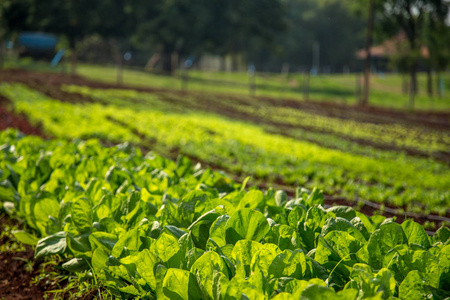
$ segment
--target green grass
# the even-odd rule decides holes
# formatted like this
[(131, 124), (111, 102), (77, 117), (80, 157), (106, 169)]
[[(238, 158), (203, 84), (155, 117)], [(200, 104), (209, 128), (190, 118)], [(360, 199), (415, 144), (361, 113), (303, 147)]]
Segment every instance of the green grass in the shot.
[[(335, 74), (329, 75), (309, 76), (309, 100), (330, 101), (351, 104), (356, 104), (355, 92), (356, 78), (354, 74)], [(224, 93), (245, 95), (249, 95), (249, 79), (246, 73), (233, 73), (189, 71), (188, 90), (195, 91)], [(381, 76), (373, 74), (370, 105), (399, 109), (408, 109), (409, 96), (402, 93), (401, 89), (402, 83), (401, 75), (391, 74)], [(290, 98), (300, 100), (305, 100), (302, 89), (303, 81), (303, 74), (291, 74), (287, 80), (278, 74), (257, 74), (256, 81), (256, 96), (262, 96), (278, 98)], [(181, 89), (182, 84), (179, 77), (163, 76), (135, 70), (124, 70), (124, 84), (128, 85), (175, 89)], [(419, 74), (419, 93), (416, 97), (415, 108), (421, 110), (450, 110), (450, 96), (429, 98), (426, 93), (426, 74)], [(78, 69), (79, 74), (90, 79), (106, 82), (116, 82), (116, 71), (114, 67), (110, 67), (86, 65), (80, 65)], [(450, 87), (450, 75), (445, 74), (446, 84)]]
[[(190, 70), (187, 90), (214, 93), (222, 93), (242, 95), (249, 95), (249, 79), (246, 72), (233, 73), (217, 72), (209, 72)], [(355, 104), (356, 74), (334, 74), (330, 75), (309, 76), (309, 100), (329, 101), (350, 104)], [(373, 74), (371, 80), (370, 105), (403, 110), (409, 108), (409, 96), (402, 93), (402, 75), (396, 74), (387, 74), (383, 75)], [(255, 80), (256, 84), (256, 96), (304, 100), (303, 89), (303, 74), (290, 74), (288, 79), (276, 73), (258, 73)], [(178, 90), (182, 89), (182, 82), (179, 76), (163, 76), (136, 69), (123, 69), (123, 84), (132, 86)], [(450, 73), (443, 74), (447, 89), (447, 93), (440, 98), (436, 96), (432, 99), (426, 94), (426, 74), (418, 75), (419, 92), (415, 100), (415, 110), (421, 110), (446, 111), (450, 110)], [(117, 83), (117, 71), (115, 67), (94, 65), (78, 64), (77, 69), (78, 74), (89, 79), (109, 83)], [(47, 64), (33, 62), (29, 60), (20, 60), (13, 62), (6, 63), (6, 67), (15, 67), (47, 71), (60, 71), (61, 68), (53, 69)], [(436, 88), (436, 83), (434, 79), (434, 88)]]
[(31, 58), (23, 58), (21, 59), (6, 59), (4, 62), (4, 68), (7, 69), (13, 68), (20, 69), (24, 69), (33, 71), (44, 72), (62, 72), (64, 67), (63, 65), (59, 65), (57, 68), (51, 66), (49, 62), (32, 60)]

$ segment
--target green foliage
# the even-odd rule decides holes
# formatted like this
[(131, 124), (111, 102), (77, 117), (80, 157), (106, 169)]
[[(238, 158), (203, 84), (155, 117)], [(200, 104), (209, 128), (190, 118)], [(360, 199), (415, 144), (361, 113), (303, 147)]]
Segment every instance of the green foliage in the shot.
[[(449, 199), (448, 184), (450, 180), (448, 166), (426, 159), (392, 156), (369, 156), (365, 153), (356, 154), (323, 147), (304, 140), (269, 133), (259, 126), (230, 120), (221, 116), (199, 112), (194, 110), (198, 106), (196, 98), (190, 97), (176, 100), (175, 104), (158, 95), (119, 90), (97, 90), (84, 87), (67, 87), (66, 90), (81, 93), (100, 103), (69, 104), (56, 101), (23, 86), (2, 84), (0, 92), (14, 102), (15, 111), (27, 114), (33, 123), (40, 123), (49, 135), (64, 138), (99, 138), (105, 141), (117, 142), (124, 140), (146, 146), (150, 144), (161, 153), (173, 150), (225, 169), (231, 173), (250, 174), (263, 181), (275, 181), (281, 178), (287, 184), (304, 186), (311, 189), (316, 186), (329, 194), (338, 194), (351, 198), (357, 196), (363, 199), (413, 207), (418, 200), (432, 210), (445, 212)], [(293, 128), (301, 126), (322, 130), (333, 128), (334, 133), (368, 141), (376, 139), (383, 143), (398, 143), (407, 147), (427, 150), (431, 152), (444, 150), (449, 137), (443, 133), (426, 131), (401, 125), (382, 125), (330, 118), (302, 111), (273, 106), (274, 114), (251, 103), (244, 105), (238, 101), (230, 102), (229, 107), (271, 122), (285, 121)], [(165, 199), (165, 205), (186, 216), (174, 225), (185, 227), (201, 215), (192, 210), (192, 205), (183, 204), (179, 208), (173, 205), (171, 199)], [(130, 183), (133, 179), (127, 172), (113, 166), (108, 173), (108, 183), (118, 188), (126, 178)], [(261, 196), (256, 192), (253, 196), (247, 195), (241, 200), (239, 208), (257, 208), (262, 211)], [(143, 211), (154, 209), (154, 203), (149, 203), (134, 215), (128, 222), (136, 222)], [(55, 185), (59, 176), (65, 176), (61, 170), (52, 180), (50, 185)], [(84, 162), (84, 168), (95, 168), (92, 162)], [(217, 105), (223, 105), (220, 100), (210, 100)], [(279, 195), (276, 201), (283, 202), (283, 196)], [(165, 180), (169, 185), (169, 178), (161, 172)], [(178, 174), (184, 174), (187, 164)], [(200, 230), (203, 225), (198, 223), (196, 228)], [(46, 168), (44, 159), (41, 167)], [(228, 191), (220, 188), (219, 193)], [(172, 215), (163, 216), (170, 219)], [(415, 175), (420, 172), (421, 178)]]
[[(342, 71), (344, 67), (356, 63), (354, 52), (364, 47), (364, 39), (365, 19), (352, 11), (351, 6), (355, 6), (355, 1), (341, 0), (301, 0), (286, 0), (285, 17), (288, 29), (284, 32), (277, 35), (277, 55), (268, 56), (265, 48), (256, 43), (251, 44), (248, 57), (266, 68), (270, 68), (278, 73), (284, 63), (290, 63), (291, 70), (298, 71), (293, 67), (306, 71), (310, 70), (315, 67), (323, 68), (325, 66), (336, 72)], [(320, 46), (320, 66), (314, 66), (312, 61), (314, 56), (313, 48), (315, 44)]]
[[(143, 156), (139, 150), (123, 145), (107, 148), (92, 140), (69, 143), (61, 140), (45, 141), (35, 137), (24, 137), (12, 130), (0, 132), (0, 168), (0, 180), (10, 182), (6, 187), (16, 195), (13, 199), (0, 198), (3, 203), (10, 203), (12, 216), (23, 219), (35, 233), (15, 232), (16, 237), (31, 244), (35, 242), (34, 234), (39, 236), (35, 250), (36, 258), (58, 254), (65, 262), (61, 267), (78, 275), (88, 271), (113, 295), (125, 299), (141, 298), (176, 299), (300, 299), (385, 299), (396, 297), (403, 299), (430, 297), (442, 299), (449, 296), (450, 247), (447, 243), (448, 228), (442, 228), (431, 238), (425, 235), (421, 226), (411, 221), (399, 225), (386, 218), (381, 225), (377, 217), (365, 217), (347, 207), (323, 209), (323, 193), (300, 188), (292, 200), (282, 192), (252, 190), (247, 192), (222, 173), (201, 169), (185, 158), (176, 163), (151, 153)], [(50, 204), (50, 208), (37, 212), (34, 208), (41, 202)]]

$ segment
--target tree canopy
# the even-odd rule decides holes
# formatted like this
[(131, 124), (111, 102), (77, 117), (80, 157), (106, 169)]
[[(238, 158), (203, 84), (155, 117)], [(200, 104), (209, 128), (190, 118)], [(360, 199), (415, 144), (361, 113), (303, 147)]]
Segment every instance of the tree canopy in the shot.
[[(186, 57), (190, 55), (200, 56), (206, 53), (219, 55), (242, 54), (248, 62), (255, 62), (257, 69), (278, 70), (283, 63), (291, 63), (293, 69), (308, 69), (312, 68), (313, 47), (317, 50), (316, 57), (322, 71), (325, 66), (331, 71), (340, 71), (347, 66), (355, 70), (357, 63), (355, 55), (356, 50), (363, 48), (366, 19), (369, 1), (330, 0), (168, 0), (2, 0), (0, 6), (0, 37), (23, 31), (43, 31), (65, 36), (69, 42), (71, 48), (75, 49), (77, 42), (95, 33), (105, 39), (124, 40), (131, 48), (163, 54), (164, 69), (170, 69), (170, 57), (173, 53)], [(413, 53), (421, 45), (428, 45), (431, 57), (429, 62), (435, 68), (448, 64), (448, 27), (443, 20), (448, 13), (448, 3), (444, 0), (375, 0), (375, 11), (376, 38), (389, 38), (401, 31), (406, 32)]]

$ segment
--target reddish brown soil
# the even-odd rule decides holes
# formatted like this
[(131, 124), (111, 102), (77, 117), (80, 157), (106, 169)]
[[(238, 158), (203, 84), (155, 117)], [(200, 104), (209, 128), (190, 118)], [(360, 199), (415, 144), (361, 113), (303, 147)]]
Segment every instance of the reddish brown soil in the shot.
[(16, 114), (7, 109), (8, 105), (6, 99), (0, 95), (0, 130), (4, 130), (8, 128), (15, 128), (26, 134), (31, 135), (37, 135), (45, 138), (47, 137), (42, 131), (39, 126), (35, 126), (30, 123), (25, 116)]
[[(25, 84), (32, 88), (37, 90), (55, 99), (71, 102), (84, 102), (82, 101), (92, 102), (91, 98), (80, 96), (82, 95), (62, 91), (60, 86), (73, 84), (78, 85), (87, 86), (95, 88), (118, 88), (118, 86), (116, 85), (98, 82), (88, 80), (80, 76), (55, 73), (42, 73), (19, 70), (10, 69), (6, 70), (0, 71), (0, 82), (16, 82)], [(142, 90), (154, 92), (159, 90), (153, 89), (140, 89)], [(119, 88), (125, 88), (127, 87), (121, 86)]]
[[(39, 275), (39, 264), (33, 261), (33, 251), (31, 247), (27, 247), (26, 251), (16, 252), (0, 252), (0, 298), (5, 300), (22, 299), (43, 299), (45, 291), (52, 289), (56, 287), (47, 286), (45, 283), (39, 282), (36, 284), (33, 283), (33, 278)], [(27, 260), (33, 262), (31, 266), (31, 270), (26, 269)]]
[[(94, 290), (87, 292), (80, 297), (74, 297), (73, 294), (78, 291), (72, 289), (66, 291), (67, 279), (54, 276), (61, 275), (62, 269), (60, 265), (62, 262), (57, 264), (53, 263), (50, 264), (41, 259), (35, 260), (33, 248), (25, 245), (25, 251), (16, 251), (12, 250), (3, 252), (0, 252), (0, 300), (30, 300), (53, 299), (74, 299), (91, 300), (96, 299), (96, 295), (98, 294), (98, 290)], [(21, 228), (21, 224), (3, 213), (0, 213), (0, 228), (4, 228), (12, 226)], [(7, 234), (0, 237), (0, 245), (12, 245), (16, 243), (14, 238)], [(54, 293), (55, 290), (60, 290), (58, 294)]]
[[(0, 299), (11, 300), (15, 299), (24, 300), (44, 299), (44, 293), (47, 291), (58, 288), (50, 282), (40, 281), (36, 283), (32, 280), (40, 274), (41, 267), (41, 263), (33, 260), (34, 252), (30, 246), (26, 246), (24, 251), (16, 252), (12, 251), (4, 252), (0, 252)], [(0, 217), (0, 225), (2, 229), (5, 226), (17, 223), (2, 214)], [(0, 245), (6, 245), (14, 242), (7, 236), (3, 236), (0, 240)]]

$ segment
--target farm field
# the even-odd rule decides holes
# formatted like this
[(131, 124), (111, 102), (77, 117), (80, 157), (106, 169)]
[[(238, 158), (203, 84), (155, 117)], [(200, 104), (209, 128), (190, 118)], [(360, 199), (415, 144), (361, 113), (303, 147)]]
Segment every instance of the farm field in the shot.
[[(191, 91), (245, 96), (249, 95), (249, 78), (247, 72), (213, 72), (189, 70), (187, 89)], [(308, 100), (322, 101), (352, 105), (356, 103), (355, 91), (356, 87), (356, 74), (334, 74), (330, 75), (323, 74), (309, 77), (309, 85)], [(256, 74), (255, 82), (256, 86), (256, 96), (280, 99), (291, 99), (300, 101), (304, 100), (303, 89), (304, 74), (295, 73), (285, 75), (261, 72)], [(409, 96), (402, 92), (403, 79), (401, 75), (395, 74), (372, 74), (370, 105), (374, 106), (404, 110), (408, 109)], [(155, 74), (138, 69), (123, 68), (123, 84), (129, 86), (161, 89), (180, 90), (183, 85), (180, 74), (174, 77)], [(415, 101), (415, 110), (432, 110), (437, 111), (450, 110), (450, 76), (447, 72), (442, 75), (446, 89), (441, 97), (436, 96), (437, 82), (434, 83), (434, 97), (430, 98), (427, 94), (427, 79), (425, 74), (419, 74), (418, 79), (419, 92)], [(80, 64), (77, 68), (77, 73), (91, 80), (113, 84), (117, 83), (117, 71), (115, 67), (95, 65)], [(10, 68), (18, 67), (53, 72), (58, 70), (38, 63), (18, 60), (9, 62), (6, 66)], [(358, 74), (361, 81), (363, 74)]]
[(43, 260), (55, 258), (69, 282), (85, 283), (85, 290), (104, 298), (213, 299), (241, 299), (242, 294), (251, 299), (315, 299), (319, 295), (335, 299), (376, 298), (397, 297), (401, 299), (430, 294), (437, 299), (448, 297), (450, 198), (450, 113), (445, 111), (392, 111), (374, 107), (363, 109), (349, 104), (284, 98), (268, 93), (261, 97), (248, 97), (243, 90), (222, 94), (202, 88), (188, 92), (173, 91), (163, 84), (140, 88), (90, 81), (85, 78), (10, 70), (3, 72), (0, 90), (2, 128), (15, 127), (44, 138), (25, 136), (9, 129), (0, 133), (1, 200), (4, 212), (20, 222), (22, 230), (10, 232), (19, 242), (34, 247), (36, 258)]
[(173, 158), (180, 154), (222, 169), (243, 179), (247, 176), (253, 176), (256, 181), (271, 184), (277, 183), (290, 187), (294, 186), (317, 187), (324, 190), (326, 194), (355, 200), (359, 199), (394, 205), (411, 212), (431, 211), (446, 215), (448, 211), (449, 193), (447, 187), (450, 180), (448, 147), (450, 140), (448, 133), (449, 124), (447, 114), (405, 114), (397, 121), (399, 115), (387, 113), (375, 113), (346, 110), (346, 106), (332, 105), (319, 107), (312, 104), (266, 98), (256, 100), (247, 96), (219, 96), (212, 94), (186, 94), (167, 91), (138, 91), (126, 89), (110, 89), (64, 84), (58, 87), (60, 95), (51, 96), (53, 87), (34, 85), (39, 91), (14, 83), (5, 83), (0, 88), (0, 93), (12, 103), (16, 112), (26, 115), (33, 124), (40, 124), (48, 136), (70, 139), (77, 138), (98, 138), (103, 141), (116, 143), (126, 141), (160, 153), (173, 153)]
[[(355, 89), (356, 79), (354, 74), (335, 74), (331, 75), (309, 76), (309, 85), (308, 99), (312, 100), (349, 104), (356, 104)], [(246, 72), (233, 73), (211, 72), (203, 72), (193, 70), (189, 72), (188, 89), (193, 91), (249, 95), (249, 79)], [(257, 73), (255, 81), (256, 85), (256, 95), (262, 97), (283, 98), (299, 100), (304, 100), (303, 91), (304, 74), (290, 74), (287, 78), (279, 74), (263, 73)], [(372, 75), (371, 105), (397, 109), (408, 109), (409, 96), (402, 93), (401, 89), (402, 83), (401, 76), (394, 74)], [(124, 70), (124, 84), (151, 87), (156, 87), (174, 89), (181, 89), (182, 81), (176, 77), (175, 81), (172, 77), (152, 75), (141, 71)], [(416, 98), (415, 109), (434, 110), (450, 109), (449, 101), (450, 97), (448, 91), (440, 98), (436, 96), (430, 99), (426, 93), (426, 76), (422, 73), (419, 77), (419, 94)], [(91, 79), (112, 83), (116, 83), (116, 74), (114, 68), (100, 66), (82, 65), (79, 69), (79, 74)], [(450, 87), (450, 78), (449, 74), (443, 74), (447, 88)]]

